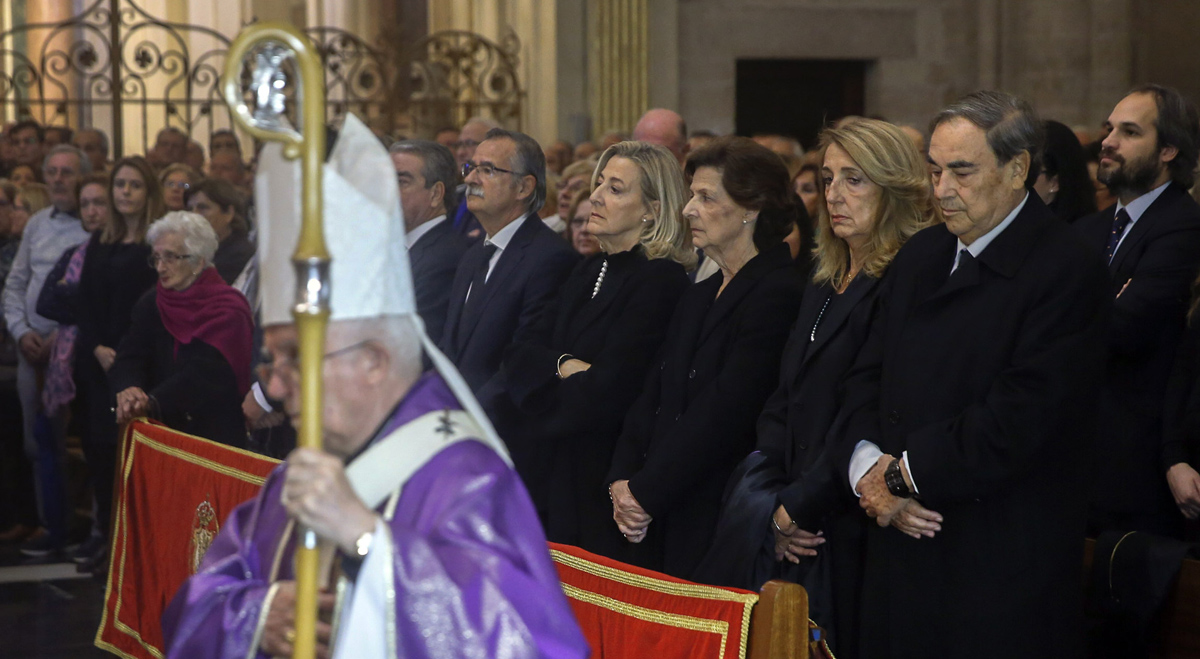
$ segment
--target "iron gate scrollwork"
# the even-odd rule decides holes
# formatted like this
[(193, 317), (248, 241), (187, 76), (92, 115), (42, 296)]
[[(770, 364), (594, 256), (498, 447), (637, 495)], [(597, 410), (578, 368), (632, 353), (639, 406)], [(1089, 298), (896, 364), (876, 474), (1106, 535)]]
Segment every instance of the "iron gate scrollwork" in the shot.
[[(0, 108), (9, 119), (32, 118), (45, 125), (100, 128), (112, 138), (112, 157), (120, 157), (124, 151), (146, 153), (158, 128), (173, 126), (206, 144), (213, 131), (234, 126), (222, 97), (220, 79), (232, 38), (207, 27), (162, 20), (146, 12), (132, 0), (96, 0), (79, 14), (61, 22), (24, 24), (0, 35)], [(355, 35), (337, 28), (317, 27), (306, 30), (325, 63), (327, 118), (334, 122), (350, 111), (377, 129), (390, 134), (398, 124), (406, 124), (422, 135), (444, 125), (457, 125), (474, 114), (487, 113), (506, 125), (519, 127), (522, 96), (517, 81), (515, 36), (498, 45), (471, 33), (451, 32), (432, 34), (405, 51), (393, 44), (374, 48)]]

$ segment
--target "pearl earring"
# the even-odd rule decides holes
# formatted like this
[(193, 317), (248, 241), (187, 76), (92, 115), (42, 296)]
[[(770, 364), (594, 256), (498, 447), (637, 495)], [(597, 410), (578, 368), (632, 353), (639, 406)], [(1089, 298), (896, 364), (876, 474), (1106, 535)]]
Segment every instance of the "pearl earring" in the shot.
[(650, 218), (648, 217), (643, 217), (641, 221), (643, 222), (641, 223), (646, 223), (650, 222)]

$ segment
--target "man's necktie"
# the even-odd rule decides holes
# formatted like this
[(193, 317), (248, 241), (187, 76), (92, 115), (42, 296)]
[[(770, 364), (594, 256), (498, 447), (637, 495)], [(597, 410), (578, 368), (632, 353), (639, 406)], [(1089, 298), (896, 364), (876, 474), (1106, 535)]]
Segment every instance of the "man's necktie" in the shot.
[(460, 323), (460, 327), (478, 311), (482, 303), (491, 258), (498, 249), (496, 245), (489, 243), (484, 243), (482, 247), (483, 253), (473, 276), (467, 299), (464, 305)]
[(950, 274), (952, 274), (963, 267), (965, 265), (974, 260), (973, 256), (968, 249), (962, 249), (958, 254), (958, 258)]
[(1124, 208), (1121, 208), (1116, 214), (1113, 221), (1112, 228), (1109, 238), (1106, 253), (1107, 262), (1111, 263), (1126, 228), (1132, 219)]

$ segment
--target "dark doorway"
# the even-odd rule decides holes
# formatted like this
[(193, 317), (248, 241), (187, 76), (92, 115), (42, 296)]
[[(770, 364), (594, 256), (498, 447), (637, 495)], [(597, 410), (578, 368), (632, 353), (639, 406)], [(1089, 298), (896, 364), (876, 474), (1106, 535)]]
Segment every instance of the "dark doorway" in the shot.
[(820, 130), (829, 122), (848, 115), (864, 114), (864, 86), (868, 61), (852, 60), (742, 59), (736, 62), (736, 133), (745, 136), (767, 133), (782, 134), (799, 139), (806, 149), (814, 146)]

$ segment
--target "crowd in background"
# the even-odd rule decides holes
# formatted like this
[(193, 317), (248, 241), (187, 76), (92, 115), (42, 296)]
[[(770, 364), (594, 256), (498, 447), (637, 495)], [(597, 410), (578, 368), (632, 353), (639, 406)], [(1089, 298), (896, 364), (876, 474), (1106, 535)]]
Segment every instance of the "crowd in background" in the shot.
[[(814, 613), (845, 656), (889, 656), (866, 618), (906, 599), (937, 607), (924, 591), (955, 592), (962, 574), (936, 572), (911, 544), (929, 544), (973, 569), (997, 568), (1003, 579), (1030, 579), (1028, 596), (1049, 608), (1043, 624), (1070, 628), (1073, 602), (1037, 589), (1070, 584), (1072, 563), (1023, 563), (1114, 530), (1194, 540), (1200, 511), (1200, 335), (1190, 291), (1200, 269), (1200, 208), (1190, 196), (1200, 143), (1196, 110), (1172, 90), (1148, 85), (1120, 100), (1098, 136), (1082, 135), (1004, 94), (975, 94), (937, 116), (928, 132), (876, 118), (845, 117), (829, 124), (809, 151), (789, 135), (734, 137), (693, 130), (672, 110), (652, 109), (627, 133), (609, 132), (596, 142), (542, 144), (482, 117), (437, 131), (431, 140), (387, 138), (400, 190), (419, 312), (430, 337), (455, 363), (506, 442), (550, 538), (686, 579), (750, 588), (777, 577), (805, 584)], [(120, 423), (146, 415), (184, 432), (283, 458), (294, 441), (279, 405), (254, 378), (259, 340), (252, 162), (232, 131), (216, 131), (206, 149), (177, 128), (163, 129), (149, 153), (111, 161), (104, 132), (23, 122), (5, 128), (0, 144), (0, 274), (4, 282), (2, 539), (37, 560), (59, 560), (69, 551), (85, 570), (103, 573)], [(87, 494), (67, 464), (76, 437), (87, 464)], [(879, 567), (880, 546), (894, 562), (919, 566), (903, 576)], [(953, 630), (950, 617), (947, 648), (968, 642), (971, 624)], [(1001, 617), (1017, 602), (987, 591)], [(93, 506), (90, 523), (76, 518), (80, 500)], [(978, 286), (980, 303), (962, 301), (962, 290)], [(988, 565), (962, 558), (971, 552), (998, 558)]]

